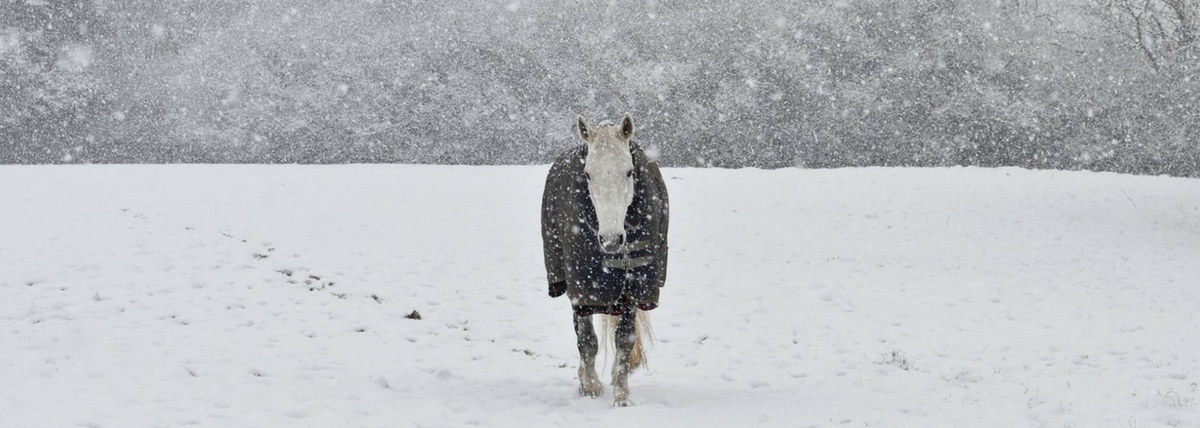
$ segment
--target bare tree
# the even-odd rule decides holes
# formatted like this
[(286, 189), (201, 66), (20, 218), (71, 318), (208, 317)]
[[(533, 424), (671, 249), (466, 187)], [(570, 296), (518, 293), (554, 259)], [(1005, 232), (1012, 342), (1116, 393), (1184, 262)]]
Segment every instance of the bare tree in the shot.
[(1158, 73), (1175, 62), (1196, 61), (1198, 27), (1196, 18), (1200, 10), (1200, 0), (1098, 0), (1104, 11), (1104, 17), (1112, 29), (1140, 50), (1151, 67)]

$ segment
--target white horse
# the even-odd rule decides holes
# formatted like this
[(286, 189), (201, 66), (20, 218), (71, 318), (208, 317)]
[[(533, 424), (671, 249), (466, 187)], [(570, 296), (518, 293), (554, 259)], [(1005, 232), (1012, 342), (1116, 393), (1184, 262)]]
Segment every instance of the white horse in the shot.
[(551, 297), (567, 293), (571, 298), (581, 362), (578, 373), (581, 394), (595, 398), (603, 392), (603, 385), (596, 373), (595, 361), (599, 346), (590, 315), (603, 313), (606, 336), (613, 335), (616, 355), (612, 370), (615, 406), (630, 406), (628, 378), (631, 371), (645, 364), (643, 337), (650, 335), (649, 319), (645, 312), (658, 306), (658, 289), (664, 284), (666, 268), (666, 239), (668, 212), (666, 188), (658, 168), (632, 140), (634, 129), (631, 117), (627, 114), (619, 125), (606, 121), (593, 128), (581, 116), (578, 120), (579, 135), (585, 144), (563, 154), (551, 169), (543, 198), (542, 217), (546, 262)]

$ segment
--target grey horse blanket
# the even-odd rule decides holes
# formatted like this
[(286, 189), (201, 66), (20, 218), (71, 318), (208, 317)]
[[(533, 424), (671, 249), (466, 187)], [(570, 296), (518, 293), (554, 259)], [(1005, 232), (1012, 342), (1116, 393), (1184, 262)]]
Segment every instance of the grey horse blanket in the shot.
[(649, 159), (636, 143), (630, 142), (635, 174), (635, 195), (626, 215), (626, 245), (623, 253), (609, 254), (601, 252), (595, 231), (598, 225), (584, 173), (584, 163), (588, 146), (582, 145), (561, 155), (549, 171), (544, 190), (541, 214), (545, 264), (552, 297), (555, 287), (565, 285), (565, 290), (577, 312), (581, 309), (592, 308), (591, 313), (613, 313), (612, 308), (632, 303), (643, 309), (652, 309), (657, 306), (659, 290), (665, 283), (668, 258), (669, 203), (666, 187), (657, 164)]

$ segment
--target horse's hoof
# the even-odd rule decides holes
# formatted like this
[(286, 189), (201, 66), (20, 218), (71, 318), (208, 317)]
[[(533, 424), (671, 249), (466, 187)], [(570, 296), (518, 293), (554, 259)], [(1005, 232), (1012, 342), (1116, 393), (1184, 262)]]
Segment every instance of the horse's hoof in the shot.
[(580, 385), (579, 391), (580, 395), (585, 397), (596, 398), (602, 395), (604, 391), (604, 388), (602, 384), (596, 381), (593, 385)]
[(633, 402), (626, 398), (622, 399), (616, 399), (613, 403), (613, 407), (630, 407), (634, 405)]

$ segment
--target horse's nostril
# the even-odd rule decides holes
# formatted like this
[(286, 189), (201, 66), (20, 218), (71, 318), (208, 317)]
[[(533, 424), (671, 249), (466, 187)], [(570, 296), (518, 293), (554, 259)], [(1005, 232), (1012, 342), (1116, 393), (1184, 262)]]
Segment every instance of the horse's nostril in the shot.
[(600, 239), (600, 246), (602, 251), (610, 253), (619, 251), (625, 242), (625, 237), (622, 235), (612, 235), (608, 236), (602, 236)]

